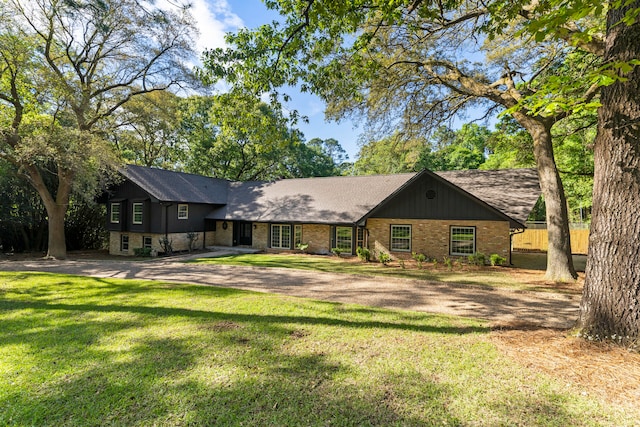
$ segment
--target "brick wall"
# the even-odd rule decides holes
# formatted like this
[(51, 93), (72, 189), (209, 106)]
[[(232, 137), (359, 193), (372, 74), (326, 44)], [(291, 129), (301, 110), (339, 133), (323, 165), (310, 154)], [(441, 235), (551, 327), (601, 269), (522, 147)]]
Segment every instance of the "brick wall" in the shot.
[(258, 249), (264, 249), (268, 247), (269, 224), (265, 223), (253, 223), (254, 228), (252, 234), (252, 247)]
[(330, 225), (314, 224), (303, 224), (302, 238), (302, 242), (309, 245), (307, 252), (312, 253), (326, 254), (330, 252)]
[(227, 223), (227, 227), (226, 231), (223, 227), (224, 221), (216, 221), (216, 229), (214, 241), (214, 245), (221, 246), (232, 246), (233, 242), (233, 225), (229, 220)]
[[(151, 237), (152, 242), (151, 249), (157, 253), (164, 251), (160, 244), (160, 240), (165, 238), (164, 234), (141, 233), (127, 232), (118, 232), (110, 231), (109, 248), (109, 253), (113, 255), (135, 256), (135, 248), (143, 248), (143, 237)], [(187, 233), (169, 233), (168, 238), (174, 251), (187, 251), (189, 248), (189, 241)], [(121, 242), (121, 234), (129, 235), (129, 247), (128, 251), (124, 252), (120, 250)], [(197, 232), (197, 239), (194, 243), (194, 249), (198, 249), (202, 248), (204, 236), (204, 232)], [(213, 234), (213, 232), (207, 232), (207, 237), (209, 240), (209, 234)]]
[[(467, 221), (433, 220), (380, 219), (373, 218), (367, 220), (367, 228), (369, 232), (369, 249), (376, 253), (383, 251), (389, 254), (392, 258), (411, 259), (411, 252), (423, 253), (430, 258), (441, 259), (445, 256), (450, 256), (450, 226), (476, 226), (476, 251), (484, 253), (485, 255), (498, 254), (509, 261), (510, 240), (509, 235), (509, 223), (505, 221)], [(390, 251), (390, 227), (392, 225), (412, 225), (412, 239), (410, 252)]]

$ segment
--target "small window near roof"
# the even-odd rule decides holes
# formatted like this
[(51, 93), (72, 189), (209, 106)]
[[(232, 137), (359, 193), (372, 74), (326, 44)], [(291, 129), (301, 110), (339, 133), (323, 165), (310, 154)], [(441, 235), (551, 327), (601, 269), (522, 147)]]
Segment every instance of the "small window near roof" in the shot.
[(132, 220), (133, 224), (142, 224), (143, 222), (143, 203), (134, 203), (132, 204), (133, 210), (133, 218)]
[(111, 207), (110, 222), (113, 223), (119, 223), (120, 221), (120, 203), (111, 203)]
[(452, 226), (450, 230), (450, 247), (451, 255), (471, 255), (475, 253), (475, 227), (458, 227)]
[(392, 251), (398, 251), (411, 252), (411, 225), (391, 225), (391, 238), (390, 247)]
[(178, 204), (178, 219), (188, 219), (188, 205), (186, 204)]

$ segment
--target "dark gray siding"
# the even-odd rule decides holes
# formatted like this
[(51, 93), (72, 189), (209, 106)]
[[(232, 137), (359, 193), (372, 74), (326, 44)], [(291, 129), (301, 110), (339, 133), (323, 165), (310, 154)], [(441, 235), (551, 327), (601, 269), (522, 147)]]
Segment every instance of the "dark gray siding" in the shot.
[[(107, 230), (112, 231), (126, 231), (146, 233), (177, 233), (193, 231), (203, 231), (205, 227), (205, 216), (219, 205), (187, 203), (188, 207), (188, 219), (178, 219), (178, 203), (160, 203), (139, 187), (131, 182), (126, 180), (115, 188), (111, 193), (107, 202)], [(143, 203), (143, 219), (142, 224), (133, 224), (133, 203)], [(110, 223), (112, 203), (120, 203), (120, 223)]]
[(441, 220), (451, 219), (458, 220), (493, 220), (504, 221), (505, 217), (494, 211), (481, 202), (477, 201), (450, 184), (425, 173), (373, 211), (369, 217), (374, 218), (436, 219)]
[[(188, 219), (178, 219), (178, 203), (174, 203), (167, 207), (162, 207), (168, 215), (168, 232), (179, 233), (193, 231), (205, 231), (205, 218), (212, 210), (219, 206), (204, 204), (187, 203), (188, 207)], [(161, 231), (159, 232), (165, 233), (164, 212), (162, 216)]]

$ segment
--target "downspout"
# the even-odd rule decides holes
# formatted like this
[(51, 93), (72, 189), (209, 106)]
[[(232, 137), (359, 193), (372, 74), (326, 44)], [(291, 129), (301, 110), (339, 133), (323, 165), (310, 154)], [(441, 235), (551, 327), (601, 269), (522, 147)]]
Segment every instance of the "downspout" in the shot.
[(514, 230), (510, 232), (510, 239), (509, 254), (510, 266), (514, 265), (512, 261), (512, 248), (513, 244), (512, 241), (512, 237), (517, 234), (521, 234), (525, 232), (526, 228), (518, 229), (520, 228), (516, 229), (512, 229)]
[(165, 207), (165, 238), (167, 242), (168, 240), (168, 216), (169, 218), (168, 212), (168, 208), (173, 205), (173, 203), (169, 203), (165, 204), (166, 203), (161, 203), (161, 205)]

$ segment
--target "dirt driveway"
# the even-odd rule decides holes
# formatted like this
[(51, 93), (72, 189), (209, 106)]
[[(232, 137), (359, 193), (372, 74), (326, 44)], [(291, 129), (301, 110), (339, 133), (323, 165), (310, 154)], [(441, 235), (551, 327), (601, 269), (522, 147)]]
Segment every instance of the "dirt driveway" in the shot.
[(0, 261), (0, 271), (39, 271), (107, 278), (149, 279), (235, 288), (263, 292), (269, 292), (321, 300), (478, 318), (487, 320), (493, 325), (513, 325), (552, 328), (570, 328), (578, 317), (580, 295), (517, 291), (405, 279), (395, 279), (347, 275), (288, 269), (190, 264), (171, 260), (131, 261), (39, 260)]

